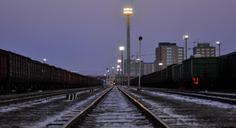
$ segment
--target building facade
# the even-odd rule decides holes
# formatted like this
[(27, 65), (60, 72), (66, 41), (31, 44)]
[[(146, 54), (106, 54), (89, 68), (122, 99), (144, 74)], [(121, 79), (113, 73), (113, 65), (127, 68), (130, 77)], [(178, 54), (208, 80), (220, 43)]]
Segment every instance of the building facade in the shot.
[[(135, 60), (136, 59), (131, 59), (130, 62), (130, 77), (133, 78), (138, 76), (139, 74), (139, 61)], [(124, 63), (124, 72), (126, 76), (127, 74), (127, 60), (125, 60)], [(144, 71), (144, 63), (145, 62), (141, 61), (141, 75), (143, 75)]]
[(179, 47), (175, 44), (177, 43), (164, 42), (160, 42), (159, 45), (159, 47), (157, 47), (155, 52), (156, 54), (155, 63), (154, 61), (155, 65), (155, 71), (157, 71), (161, 70), (165, 68), (169, 65), (182, 63), (182, 62), (184, 59), (184, 49), (183, 47)]
[(216, 55), (216, 48), (212, 46), (211, 47), (209, 43), (198, 43), (196, 47), (193, 48), (193, 56), (196, 57), (215, 57)]
[(148, 63), (144, 62), (143, 67), (143, 75), (145, 75), (153, 73), (155, 71), (154, 68), (154, 63)]

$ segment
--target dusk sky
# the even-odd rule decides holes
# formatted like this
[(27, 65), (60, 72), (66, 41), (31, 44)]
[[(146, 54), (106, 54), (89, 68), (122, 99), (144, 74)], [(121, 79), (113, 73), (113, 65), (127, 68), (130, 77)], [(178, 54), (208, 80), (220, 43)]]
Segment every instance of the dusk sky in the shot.
[[(186, 33), (190, 34), (189, 44), (189, 48), (193, 47), (193, 42), (199, 41), (202, 42), (209, 42), (215, 47), (214, 41), (222, 41), (222, 54), (224, 54), (236, 51), (236, 0), (135, 0), (131, 1), (127, 0), (0, 0), (0, 49), (3, 49), (18, 53), (36, 60), (42, 61), (43, 58), (47, 58), (47, 63), (72, 71), (76, 71), (82, 74), (87, 74), (94, 75), (103, 74), (107, 68), (115, 65), (118, 58), (118, 45), (125, 44), (126, 38), (126, 28), (125, 19), (122, 13), (122, 8), (128, 5), (132, 5), (134, 12), (131, 23), (131, 51), (133, 55), (137, 55), (138, 43), (138, 36), (143, 35), (143, 40), (142, 51), (145, 56), (143, 56), (144, 61), (153, 63), (155, 50), (159, 43), (163, 41), (176, 43), (180, 46), (184, 46), (182, 35)], [(191, 49), (188, 54), (192, 53)]]

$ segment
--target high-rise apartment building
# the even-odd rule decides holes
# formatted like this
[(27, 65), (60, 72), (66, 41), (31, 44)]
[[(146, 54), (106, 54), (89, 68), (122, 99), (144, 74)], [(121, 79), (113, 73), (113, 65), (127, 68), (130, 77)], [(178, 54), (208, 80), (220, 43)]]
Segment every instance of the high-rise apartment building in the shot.
[(157, 47), (156, 50), (156, 55), (155, 66), (155, 70), (158, 71), (165, 68), (169, 65), (175, 64), (182, 63), (182, 62), (184, 59), (184, 49), (183, 47), (179, 47), (175, 44), (177, 43), (161, 42), (160, 41), (158, 49)]
[(216, 55), (216, 48), (212, 46), (211, 47), (209, 43), (198, 43), (196, 47), (193, 48), (193, 56), (196, 57), (215, 57)]

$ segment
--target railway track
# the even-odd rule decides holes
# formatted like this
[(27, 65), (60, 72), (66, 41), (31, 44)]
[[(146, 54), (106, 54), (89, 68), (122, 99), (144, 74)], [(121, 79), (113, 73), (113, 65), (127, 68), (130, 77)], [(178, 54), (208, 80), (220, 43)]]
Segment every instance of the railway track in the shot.
[(130, 94), (141, 102), (150, 110), (156, 115), (171, 128), (190, 128), (188, 127), (195, 128), (221, 128), (223, 127), (232, 128), (236, 126), (236, 106), (232, 104), (225, 103), (213, 100), (205, 99), (186, 95), (182, 95), (160, 91), (154, 90), (156, 89), (150, 90), (143, 89), (142, 91), (138, 91), (134, 88), (125, 88)]
[(76, 89), (62, 90), (52, 91), (38, 92), (26, 94), (19, 94), (13, 95), (15, 94), (9, 95), (4, 95), (0, 96), (0, 106), (5, 105), (12, 104), (12, 103), (16, 104), (16, 103), (28, 101), (37, 99), (50, 97), (59, 95), (63, 95), (67, 94), (74, 93), (81, 91), (95, 89), (99, 88), (98, 87), (95, 87), (91, 88), (82, 88)]
[(211, 92), (195, 91), (183, 91), (175, 90), (161, 89), (149, 88), (145, 88), (143, 89), (150, 90), (155, 90), (161, 92), (173, 94), (177, 94), (185, 96), (189, 96), (205, 99), (217, 101), (225, 103), (227, 103), (231, 104), (236, 105), (236, 94), (230, 93), (223, 93)]
[(56, 122), (61, 119), (61, 117), (69, 113), (76, 108), (80, 107), (81, 108), (94, 100), (104, 89), (100, 88), (98, 88), (91, 92), (90, 90), (81, 90), (76, 93), (76, 99), (70, 100), (72, 99), (67, 99), (67, 97), (64, 93), (63, 95), (58, 95), (50, 97), (31, 100), (25, 102), (15, 103), (7, 105), (4, 105), (0, 106), (0, 127), (3, 128), (41, 128), (45, 127), (49, 124)]
[(142, 127), (149, 128), (155, 127), (162, 128), (168, 128), (168, 126), (163, 122), (155, 115), (145, 107), (126, 92), (123, 90), (116, 87), (115, 87), (108, 90), (102, 95), (99, 97), (91, 104), (66, 124), (62, 127), (65, 128), (99, 128), (117, 127), (128, 128), (126, 127), (133, 128), (144, 128)]

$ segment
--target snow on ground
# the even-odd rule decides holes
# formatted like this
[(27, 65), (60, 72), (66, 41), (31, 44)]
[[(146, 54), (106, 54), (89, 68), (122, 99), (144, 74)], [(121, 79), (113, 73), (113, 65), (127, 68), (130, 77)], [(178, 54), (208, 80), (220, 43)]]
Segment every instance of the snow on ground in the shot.
[[(150, 90), (142, 90), (141, 94), (136, 93), (137, 88), (130, 88), (130, 93), (142, 100), (143, 102), (148, 104), (149, 109), (151, 110), (165, 120), (165, 118), (172, 120), (175, 120), (176, 125), (181, 124), (188, 127), (210, 127), (215, 128), (216, 126), (220, 127), (224, 127), (224, 126), (228, 127), (235, 126), (235, 119), (236, 105), (226, 104), (228, 103), (223, 103), (211, 100), (201, 99), (193, 97), (167, 93), (154, 91)], [(148, 96), (150, 96), (154, 98), (146, 97), (146, 96), (150, 95)]]
[(161, 92), (151, 91), (146, 90), (142, 90), (142, 91), (150, 94), (156, 96), (165, 97), (171, 99), (182, 101), (194, 103), (198, 104), (207, 105), (220, 108), (229, 109), (236, 109), (236, 105), (232, 105), (227, 103), (224, 103), (216, 101), (204, 99), (194, 98), (196, 97), (184, 96), (176, 94), (165, 93)]
[(27, 128), (42, 128), (47, 127), (45, 126), (56, 121), (57, 120), (58, 120), (63, 116), (78, 108), (79, 107), (84, 105), (90, 101), (93, 100), (103, 92), (100, 92), (92, 96), (90, 96), (90, 97), (75, 104), (71, 107), (66, 109), (66, 110), (63, 111), (58, 113), (59, 114), (46, 118), (45, 120), (41, 122), (39, 122), (33, 125), (34, 126), (30, 126)]
[[(65, 95), (61, 95), (59, 96), (55, 96), (46, 98), (38, 99), (30, 101), (22, 102), (24, 103), (11, 104), (7, 106), (1, 106), (0, 108), (0, 112), (3, 113), (4, 113), (17, 110), (21, 110), (23, 108), (30, 107), (34, 105), (44, 104), (57, 100), (66, 98), (66, 96)], [(89, 90), (85, 90), (83, 91), (77, 92), (77, 94), (86, 93), (84, 92), (89, 92)]]
[(57, 100), (65, 98), (65, 96), (56, 96), (58, 97), (48, 98), (40, 99), (26, 102), (22, 103), (7, 105), (9, 106), (4, 106), (0, 107), (0, 112), (3, 113), (9, 112), (12, 111), (19, 110), (24, 108), (33, 106), (34, 105), (44, 104)]

